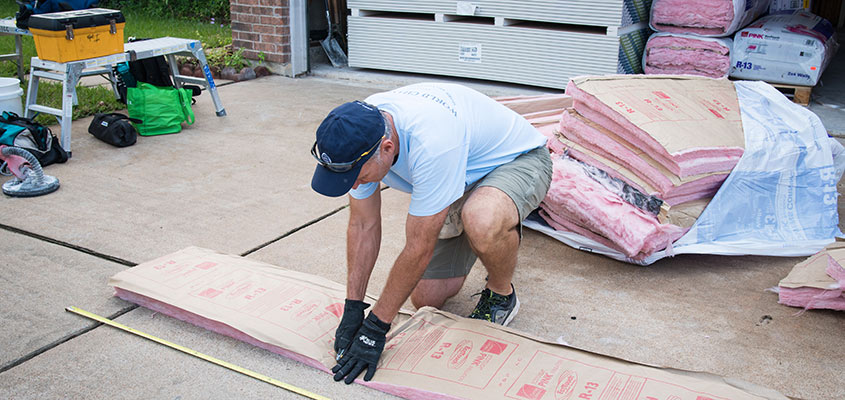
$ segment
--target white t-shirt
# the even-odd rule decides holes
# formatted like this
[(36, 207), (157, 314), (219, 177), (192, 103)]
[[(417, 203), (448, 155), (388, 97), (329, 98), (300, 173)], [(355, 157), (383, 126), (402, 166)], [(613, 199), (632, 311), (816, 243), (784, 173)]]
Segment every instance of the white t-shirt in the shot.
[[(545, 144), (547, 139), (518, 114), (479, 92), (457, 84), (423, 83), (403, 87), (368, 97), (365, 101), (392, 115), (400, 139), (398, 159), (381, 182), (391, 187), (411, 194), (409, 214), (416, 216), (428, 216), (438, 213), (462, 196), (466, 188), (500, 165), (510, 162), (518, 156)], [(351, 190), (350, 195), (357, 199), (368, 198), (378, 189), (378, 182), (372, 182)]]

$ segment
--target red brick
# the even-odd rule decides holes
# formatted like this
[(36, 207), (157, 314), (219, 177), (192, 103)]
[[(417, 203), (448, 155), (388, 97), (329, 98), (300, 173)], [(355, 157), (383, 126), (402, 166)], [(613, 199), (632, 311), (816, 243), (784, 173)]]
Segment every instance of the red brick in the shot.
[(289, 7), (278, 7), (274, 8), (274, 15), (281, 16), (288, 16), (290, 12), (289, 9)]
[(289, 63), (290, 61), (290, 56), (288, 55), (274, 54), (267, 54), (266, 60), (270, 62), (281, 63)]
[(261, 16), (260, 18), (260, 22), (258, 23), (269, 25), (273, 25), (277, 26), (286, 24), (283, 18), (279, 17), (267, 16)]
[(254, 49), (255, 47), (253, 42), (236, 39), (233, 39), (232, 46), (236, 49), (242, 48), (245, 49)]
[(271, 7), (255, 6), (257, 7), (252, 7), (253, 11), (253, 14), (261, 16), (272, 16), (274, 15), (273, 10), (275, 10)]
[(237, 3), (240, 5), (258, 5), (260, 1), (261, 0), (237, 0)]
[(260, 42), (261, 40), (261, 35), (260, 35), (256, 33), (244, 32), (237, 32), (237, 38), (241, 40), (246, 40), (254, 42)]
[(232, 14), (239, 13), (244, 13), (248, 14), (252, 13), (252, 7), (244, 5), (237, 5), (233, 4), (232, 6), (231, 4), (230, 10)]
[(249, 24), (242, 22), (237, 21), (234, 17), (232, 19), (231, 28), (233, 32), (236, 31), (250, 31), (252, 26)]
[(261, 43), (255, 43), (255, 45), (251, 48), (258, 51), (262, 51), (266, 53), (275, 53), (276, 51), (276, 45), (272, 43), (263, 42)]
[(283, 6), (287, 6), (287, 0), (260, 0), (260, 4), (263, 6), (270, 6), (274, 7)]
[(280, 42), (281, 37), (274, 35), (266, 34), (262, 34), (260, 37), (259, 42), (262, 43), (267, 43), (276, 44)]
[(262, 17), (257, 16), (259, 15), (251, 14), (242, 14), (243, 16), (237, 20), (240, 22), (245, 22), (249, 24), (259, 24), (261, 20)]
[(288, 26), (276, 26), (275, 29), (274, 33), (277, 35), (289, 35), (290, 33), (290, 27)]
[(270, 25), (254, 25), (252, 30), (257, 33), (266, 34), (274, 34), (278, 28)]
[(237, 14), (237, 19), (234, 18), (236, 17), (232, 17), (233, 21), (236, 20), (239, 22), (241, 22), (249, 24), (255, 24), (259, 23), (259, 16), (254, 15), (250, 14)]

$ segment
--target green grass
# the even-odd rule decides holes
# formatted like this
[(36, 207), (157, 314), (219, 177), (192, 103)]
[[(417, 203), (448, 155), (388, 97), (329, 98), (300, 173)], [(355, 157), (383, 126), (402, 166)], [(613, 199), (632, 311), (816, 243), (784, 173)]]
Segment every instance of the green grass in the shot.
[[(129, 10), (124, 13), (126, 21), (124, 32), (124, 43), (129, 37), (146, 38), (154, 38), (168, 36), (201, 40), (205, 50), (230, 45), (232, 41), (231, 29), (229, 25), (214, 24), (207, 22), (193, 21), (149, 16), (134, 10)], [(126, 107), (115, 100), (109, 87), (77, 87), (77, 95), (80, 104), (74, 107), (74, 119), (84, 117), (97, 112), (106, 112)], [(61, 85), (42, 80), (39, 86), (38, 102), (48, 106), (60, 108)], [(28, 72), (31, 58), (37, 56), (33, 38), (26, 36), (22, 38), (25, 74)], [(14, 53), (15, 49), (14, 36), (4, 34), (0, 39), (0, 54)], [(0, 18), (13, 17), (18, 8), (14, 1), (0, 1)], [(0, 61), (0, 77), (16, 77), (17, 66), (13, 61)], [(38, 122), (54, 124), (55, 120), (52, 116), (41, 115)]]

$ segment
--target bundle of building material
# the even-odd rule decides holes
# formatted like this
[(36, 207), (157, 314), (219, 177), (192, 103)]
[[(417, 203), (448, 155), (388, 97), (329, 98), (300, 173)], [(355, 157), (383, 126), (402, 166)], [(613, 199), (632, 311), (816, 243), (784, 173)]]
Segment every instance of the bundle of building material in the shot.
[(632, 260), (643, 260), (657, 251), (671, 248), (671, 244), (686, 232), (716, 192), (742, 154), (743, 136), (735, 90), (730, 82), (690, 77), (580, 77), (571, 81), (566, 93), (574, 98), (573, 106), (561, 114), (559, 127), (547, 144), (555, 154), (553, 179), (549, 192), (541, 205), (541, 215), (549, 225), (560, 231), (576, 233), (621, 253)]
[[(395, 319), (373, 380), (357, 382), (379, 390), (409, 399), (565, 399), (610, 393), (612, 398), (627, 398), (625, 393), (645, 398), (674, 399), (787, 399), (779, 393), (749, 383), (702, 373), (646, 366), (538, 340), (530, 336), (483, 321), (463, 318), (431, 308), (423, 308), (412, 314), (403, 312)], [(109, 282), (119, 297), (159, 312), (246, 342), (325, 371), (334, 366), (333, 335), (342, 315), (345, 289), (342, 285), (315, 276), (288, 270), (248, 259), (193, 247), (144, 263), (116, 274)]]
[[(763, 82), (738, 82), (679, 76), (577, 78), (573, 82), (574, 107), (560, 116), (561, 123), (555, 130), (549, 129), (547, 119), (535, 125), (550, 138), (548, 146), (554, 153), (576, 159), (601, 173), (586, 173), (626, 203), (656, 217), (659, 224), (669, 224), (689, 230), (668, 248), (645, 257), (648, 251), (629, 256), (633, 248), (610, 240), (617, 232), (591, 231), (589, 227), (601, 226), (600, 222), (590, 224), (569, 215), (554, 215), (555, 205), (544, 204), (539, 216), (530, 216), (523, 225), (549, 235), (571, 246), (635, 264), (649, 264), (667, 256), (686, 253), (735, 255), (746, 254), (800, 256), (814, 254), (839, 235), (836, 201), (836, 185), (845, 168), (845, 148), (829, 136), (816, 115), (786, 99), (778, 90)], [(703, 173), (682, 176), (671, 171), (672, 159), (667, 148), (673, 148), (674, 138), (688, 147), (671, 152), (701, 155), (677, 166)], [(725, 160), (737, 157), (724, 154), (742, 154), (734, 169), (718, 170)], [(634, 121), (637, 134), (626, 128)], [(582, 100), (601, 103), (591, 107)], [(602, 108), (609, 116), (596, 112), (595, 108)], [(676, 87), (666, 87), (668, 83), (683, 83)], [(660, 144), (664, 151), (654, 149), (654, 143)], [(655, 199), (663, 201), (655, 210)]]
[(828, 246), (822, 251), (812, 256), (808, 259), (796, 265), (786, 278), (780, 281), (778, 289), (780, 304), (808, 309), (831, 309), (845, 311), (845, 269), (845, 243), (837, 242)]
[[(618, 250), (634, 260), (645, 258), (654, 252), (665, 248), (682, 236), (686, 229), (670, 224), (660, 224), (655, 216), (623, 199), (620, 195), (604, 186), (588, 171), (590, 167), (564, 155), (553, 157), (554, 168), (551, 186), (541, 205), (543, 218), (552, 226), (559, 230), (571, 231), (590, 238)], [(643, 207), (648, 208), (644, 201)]]
[(656, 32), (689, 33), (702, 36), (717, 37), (730, 35), (765, 13), (768, 9), (771, 0), (654, 0), (652, 4), (650, 25)]
[(731, 77), (794, 85), (814, 86), (837, 50), (838, 46), (831, 23), (823, 18), (804, 11), (797, 11), (790, 14), (769, 15), (758, 20), (735, 34), (733, 43)]
[(574, 100), (574, 109), (581, 115), (614, 133), (632, 148), (638, 149), (672, 173), (683, 179), (701, 174), (730, 171), (742, 155), (744, 144), (738, 104), (732, 82), (702, 78), (651, 75), (626, 77), (617, 76), (579, 77), (570, 81), (566, 91)]
[(646, 74), (698, 75), (714, 78), (724, 78), (728, 76), (731, 66), (730, 51), (732, 47), (732, 41), (728, 38), (708, 38), (685, 34), (659, 32), (652, 35), (646, 44), (643, 60), (643, 67)]
[(547, 137), (551, 139), (555, 137), (555, 132), (560, 121), (561, 114), (568, 108), (572, 106), (573, 102), (570, 96), (563, 94), (548, 94), (544, 95), (533, 95), (523, 96), (501, 97), (496, 98), (495, 100), (521, 115), (527, 120), (537, 129)]

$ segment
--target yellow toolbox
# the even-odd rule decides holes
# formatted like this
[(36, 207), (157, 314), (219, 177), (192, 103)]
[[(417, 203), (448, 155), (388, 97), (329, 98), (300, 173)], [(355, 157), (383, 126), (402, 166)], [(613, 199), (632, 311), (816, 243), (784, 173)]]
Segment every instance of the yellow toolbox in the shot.
[(89, 9), (31, 15), (29, 19), (29, 28), (34, 38), (37, 54), (40, 59), (64, 63), (69, 61), (73, 61), (104, 56), (123, 52), (123, 33), (126, 20), (120, 11), (100, 8)]

